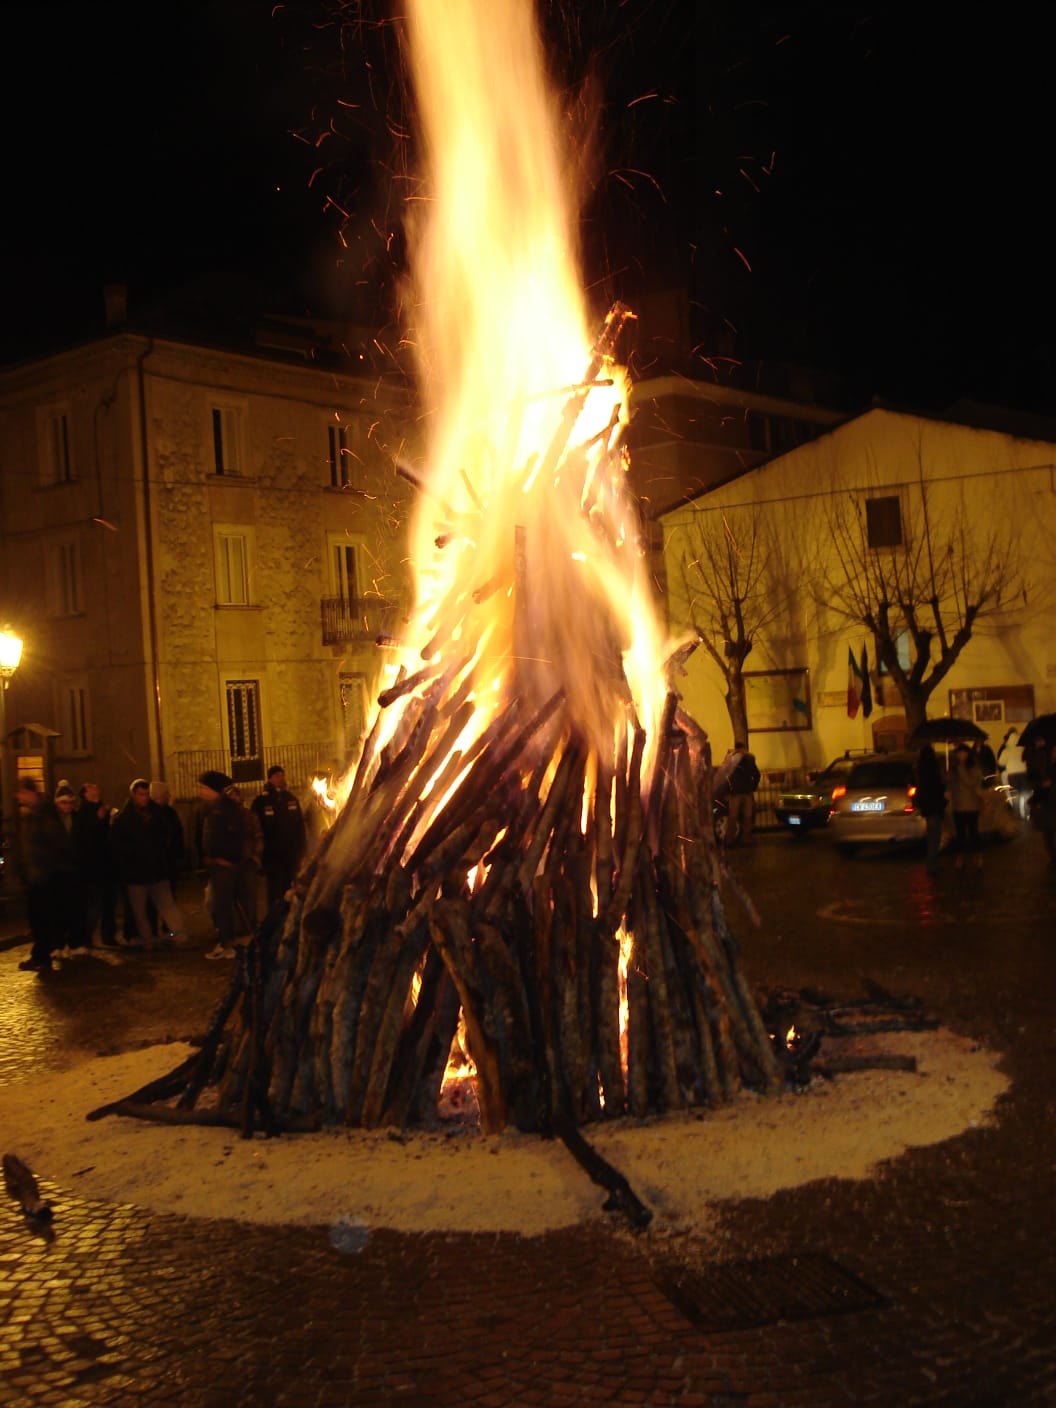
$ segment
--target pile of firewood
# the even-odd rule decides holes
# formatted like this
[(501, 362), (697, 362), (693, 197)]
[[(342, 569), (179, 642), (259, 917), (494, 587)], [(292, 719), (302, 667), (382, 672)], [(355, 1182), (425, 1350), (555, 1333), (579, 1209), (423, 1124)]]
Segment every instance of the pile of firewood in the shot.
[[(637, 1116), (722, 1102), (745, 1084), (769, 1092), (782, 1085), (783, 1071), (743, 974), (720, 894), (720, 868), (710, 822), (710, 755), (704, 734), (679, 713), (673, 691), (651, 740), (639, 722), (621, 660), (626, 631), (592, 601), (589, 699), (560, 663), (572, 659), (567, 608), (540, 621), (523, 525), (511, 525), (507, 547), (481, 566), (470, 553), (434, 618), (417, 667), (384, 691), (346, 802), (298, 882), (281, 926), (272, 915), (246, 958), (241, 978), (194, 1063), (150, 1091), (190, 1118), (195, 1114), (280, 1129), (313, 1120), (369, 1127), (432, 1123), (459, 1022), (472, 1063), (482, 1130), (550, 1130), (628, 1113)], [(622, 472), (616, 418), (586, 446), (566, 443), (597, 380), (625, 312), (610, 314), (581, 385), (573, 389), (531, 477), (578, 477), (577, 500), (599, 550), (614, 562), (625, 545), (599, 505), (619, 499), (615, 480)], [(477, 713), (486, 690), (478, 644), (487, 638), (491, 657), (511, 661), (497, 715)], [(447, 524), (439, 522), (437, 550), (448, 542)]]

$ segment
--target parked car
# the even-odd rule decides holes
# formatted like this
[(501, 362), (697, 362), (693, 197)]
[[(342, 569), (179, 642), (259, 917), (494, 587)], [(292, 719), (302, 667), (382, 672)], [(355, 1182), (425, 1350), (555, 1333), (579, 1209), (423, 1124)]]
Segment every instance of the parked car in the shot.
[(926, 832), (925, 819), (914, 807), (916, 789), (914, 767), (916, 754), (911, 752), (868, 755), (854, 760), (844, 783), (838, 784), (833, 793), (829, 823), (834, 842), (847, 855), (863, 844), (900, 845), (924, 844)]
[(778, 824), (801, 836), (812, 830), (827, 826), (829, 819), (834, 789), (845, 781), (857, 758), (865, 753), (863, 749), (856, 755), (849, 750), (816, 773), (808, 773), (806, 782), (802, 787), (780, 793), (775, 806), (775, 814)]

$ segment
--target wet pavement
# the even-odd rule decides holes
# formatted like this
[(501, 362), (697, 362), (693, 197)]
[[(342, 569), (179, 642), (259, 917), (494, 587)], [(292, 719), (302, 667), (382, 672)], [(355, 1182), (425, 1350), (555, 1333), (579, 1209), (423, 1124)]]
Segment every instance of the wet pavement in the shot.
[[(607, 1222), (541, 1236), (372, 1232), (360, 1250), (346, 1254), (330, 1244), (327, 1228), (268, 1228), (171, 1216), (83, 1200), (71, 1189), (40, 1182), (55, 1206), (54, 1236), (35, 1236), (9, 1199), (0, 1203), (0, 1404), (111, 1405), (478, 1405), (482, 1408), (577, 1404), (807, 1406), (945, 1404), (971, 1408), (1056, 1404), (1056, 1246), (1050, 1229), (1056, 1155), (1053, 999), (1056, 992), (1056, 877), (1035, 834), (987, 851), (983, 869), (926, 877), (921, 861), (900, 855), (840, 859), (825, 837), (761, 836), (731, 862), (763, 917), (758, 931), (739, 923), (749, 975), (757, 985), (860, 994), (862, 976), (922, 1001), (929, 1014), (999, 1050), (1013, 1083), (994, 1124), (891, 1160), (869, 1181), (828, 1181), (722, 1207), (717, 1231), (693, 1248)], [(44, 980), (16, 968), (27, 947), (0, 950), (0, 1146), (11, 1148), (3, 1117), (3, 1085), (67, 1068), (85, 1056), (202, 1032), (228, 980), (230, 963), (206, 963), (204, 917), (190, 892), (184, 899), (196, 941), (190, 948), (73, 959)]]

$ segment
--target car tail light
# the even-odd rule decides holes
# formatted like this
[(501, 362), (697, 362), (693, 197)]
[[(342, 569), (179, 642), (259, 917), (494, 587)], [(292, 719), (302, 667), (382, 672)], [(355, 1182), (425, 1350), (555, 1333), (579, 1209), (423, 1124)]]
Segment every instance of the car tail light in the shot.
[(832, 789), (831, 800), (834, 802), (846, 794), (847, 789), (845, 785), (838, 785)]
[(910, 785), (907, 789), (907, 800), (903, 809), (905, 813), (912, 813), (916, 810), (914, 800), (917, 790), (916, 785)]

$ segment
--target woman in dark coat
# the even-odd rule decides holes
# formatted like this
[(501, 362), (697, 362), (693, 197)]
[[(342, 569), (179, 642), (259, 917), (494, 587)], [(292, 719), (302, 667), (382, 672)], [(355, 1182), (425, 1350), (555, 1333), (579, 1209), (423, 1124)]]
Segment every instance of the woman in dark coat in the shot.
[(934, 748), (929, 744), (922, 747), (916, 763), (916, 783), (917, 789), (914, 800), (917, 811), (926, 819), (926, 867), (929, 874), (934, 875), (938, 873), (943, 821), (947, 803), (943, 775)]

